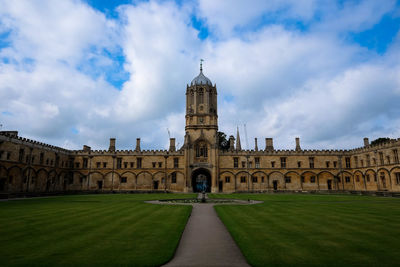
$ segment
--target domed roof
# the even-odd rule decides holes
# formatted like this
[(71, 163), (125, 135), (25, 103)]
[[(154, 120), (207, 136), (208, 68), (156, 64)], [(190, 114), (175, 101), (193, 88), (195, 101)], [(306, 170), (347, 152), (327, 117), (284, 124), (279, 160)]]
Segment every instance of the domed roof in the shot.
[(211, 86), (212, 86), (212, 84), (211, 80), (204, 75), (202, 71), (202, 61), (204, 60), (201, 60), (200, 67), (200, 74), (193, 79), (191, 83), (191, 85), (203, 85), (207, 84)]
[(192, 80), (191, 85), (199, 85), (203, 84), (203, 85), (207, 84), (212, 86), (212, 83), (210, 79), (205, 76), (202, 72), (201, 70), (200, 73), (200, 74)]

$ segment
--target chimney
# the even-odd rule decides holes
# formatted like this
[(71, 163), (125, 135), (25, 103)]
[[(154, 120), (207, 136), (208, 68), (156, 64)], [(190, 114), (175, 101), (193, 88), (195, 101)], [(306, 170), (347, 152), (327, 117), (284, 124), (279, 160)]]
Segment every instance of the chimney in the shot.
[(229, 150), (233, 151), (234, 149), (234, 142), (235, 140), (232, 134), (229, 138)]
[(140, 145), (140, 138), (137, 138), (136, 141), (136, 146), (135, 151), (140, 151), (141, 150)]
[(296, 144), (296, 148), (295, 149), (296, 151), (300, 151), (301, 150), (300, 143), (300, 138), (298, 137), (295, 138)]
[(273, 143), (273, 138), (265, 138), (266, 147), (265, 148), (266, 151), (272, 151), (274, 150)]
[(255, 138), (255, 151), (258, 151), (258, 147), (257, 138)]
[[(83, 145), (83, 151), (86, 152), (90, 152), (91, 151), (91, 147), (86, 145)], [(114, 146), (115, 148), (115, 144), (114, 142)]]
[(175, 138), (170, 138), (170, 142), (169, 151), (171, 152), (172, 151), (176, 151), (175, 144)]
[(110, 138), (109, 152), (110, 151), (115, 151), (116, 147), (115, 148), (116, 140), (115, 138)]
[(366, 147), (370, 145), (369, 142), (369, 140), (366, 136), (364, 139), (364, 146)]

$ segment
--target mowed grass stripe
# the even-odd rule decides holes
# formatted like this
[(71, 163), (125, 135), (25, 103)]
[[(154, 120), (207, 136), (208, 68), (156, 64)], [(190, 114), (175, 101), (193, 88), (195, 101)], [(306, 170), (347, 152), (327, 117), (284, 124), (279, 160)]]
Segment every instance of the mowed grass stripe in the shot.
[(127, 265), (156, 266), (169, 260), (172, 256), (190, 213), (191, 207), (185, 206), (165, 206), (145, 204), (141, 201), (145, 199), (170, 198), (183, 198), (194, 197), (194, 195), (175, 195), (171, 194), (149, 195), (117, 195), (75, 196), (29, 200), (19, 202), (13, 201), (0, 203), (1, 224), (0, 233), (0, 257), (2, 261), (2, 266), (29, 265), (47, 266), (96, 265)]
[(364, 197), (360, 196), (281, 195), (277, 194), (273, 195), (248, 195), (234, 194), (215, 197), (231, 198), (254, 199), (266, 201), (262, 204), (250, 206), (216, 206), (216, 211), (238, 244), (248, 261), (255, 266), (356, 266), (394, 266), (398, 265), (400, 246), (398, 239), (400, 235), (400, 199)]

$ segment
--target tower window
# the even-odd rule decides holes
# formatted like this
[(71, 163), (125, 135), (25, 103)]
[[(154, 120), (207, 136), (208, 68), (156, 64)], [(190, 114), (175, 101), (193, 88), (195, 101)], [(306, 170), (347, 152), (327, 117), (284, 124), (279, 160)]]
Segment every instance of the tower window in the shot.
[(204, 102), (204, 93), (202, 88), (200, 88), (198, 94), (198, 104), (203, 104)]
[(205, 143), (198, 143), (195, 147), (196, 153), (196, 157), (208, 157), (208, 153), (207, 144)]

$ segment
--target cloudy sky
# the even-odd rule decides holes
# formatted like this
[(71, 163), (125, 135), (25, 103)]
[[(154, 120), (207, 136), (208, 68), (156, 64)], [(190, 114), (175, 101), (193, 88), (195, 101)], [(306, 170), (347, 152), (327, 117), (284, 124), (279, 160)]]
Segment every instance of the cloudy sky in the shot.
[(242, 147), (246, 148), (244, 123), (247, 129), (248, 148), (254, 148), (254, 136), (259, 138), (259, 148), (264, 147), (264, 137), (273, 137), (275, 148), (294, 148), (294, 137), (300, 136), (303, 148), (354, 148), (362, 145), (362, 138), (400, 137), (400, 1), (392, 0), (339, 1), (297, 0), (220, 0), (178, 1), (38, 0), (0, 0), (0, 118), (1, 130), (18, 130), (21, 136), (72, 149), (80, 149), (84, 143), (95, 149), (106, 149), (109, 137), (117, 137), (117, 149), (133, 149), (137, 136), (142, 138), (142, 149), (165, 149), (168, 145), (168, 129), (179, 145), (183, 142), (186, 85), (199, 73), (199, 59), (204, 58), (204, 73), (218, 87), (219, 129), (229, 135), (235, 133), (238, 125), (242, 136)]

